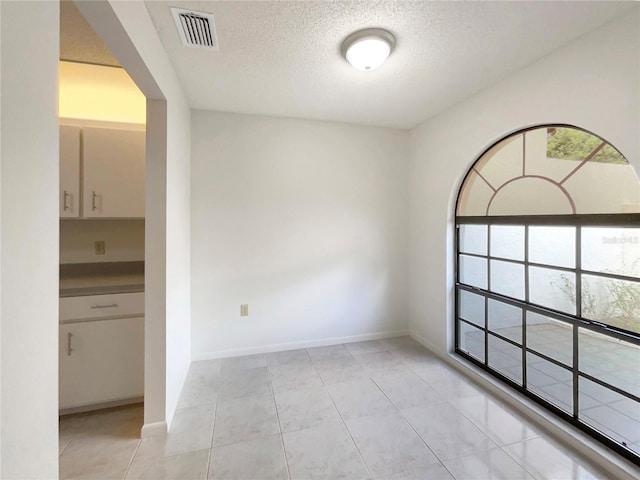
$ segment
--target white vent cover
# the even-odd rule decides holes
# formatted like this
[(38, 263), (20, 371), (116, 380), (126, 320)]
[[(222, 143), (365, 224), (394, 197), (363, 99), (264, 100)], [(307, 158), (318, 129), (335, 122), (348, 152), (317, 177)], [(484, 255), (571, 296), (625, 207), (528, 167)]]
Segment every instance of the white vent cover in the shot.
[(215, 27), (214, 18), (212, 14), (171, 7), (171, 9), (179, 35), (183, 44), (191, 47), (204, 48), (218, 51), (218, 45)]

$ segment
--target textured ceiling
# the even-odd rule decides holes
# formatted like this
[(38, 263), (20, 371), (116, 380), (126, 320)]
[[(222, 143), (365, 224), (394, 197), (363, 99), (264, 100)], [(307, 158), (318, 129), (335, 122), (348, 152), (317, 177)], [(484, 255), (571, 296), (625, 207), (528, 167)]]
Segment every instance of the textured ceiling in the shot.
[(64, 0), (60, 2), (60, 59), (63, 60), (77, 62), (111, 66), (120, 66), (117, 60), (84, 18), (72, 1), (68, 0)]
[[(409, 128), (478, 91), (633, 7), (633, 2), (429, 2), (367, 1), (183, 1), (147, 1), (146, 5), (193, 108), (211, 110), (328, 120), (373, 125)], [(371, 26), (384, 27), (396, 35), (397, 47), (386, 63), (374, 72), (361, 72), (352, 68), (340, 55), (340, 42), (355, 30)], [(218, 52), (185, 47), (180, 42), (170, 10), (171, 5), (214, 14), (220, 48)]]

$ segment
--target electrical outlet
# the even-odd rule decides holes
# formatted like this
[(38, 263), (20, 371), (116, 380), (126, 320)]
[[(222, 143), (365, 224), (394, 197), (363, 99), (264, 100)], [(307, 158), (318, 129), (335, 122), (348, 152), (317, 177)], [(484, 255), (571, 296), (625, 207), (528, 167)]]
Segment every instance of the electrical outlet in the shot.
[(248, 316), (248, 304), (241, 304), (240, 309), (240, 315), (243, 316)]
[(106, 251), (105, 246), (105, 241), (96, 241), (94, 242), (95, 250), (95, 254), (98, 255), (104, 255)]

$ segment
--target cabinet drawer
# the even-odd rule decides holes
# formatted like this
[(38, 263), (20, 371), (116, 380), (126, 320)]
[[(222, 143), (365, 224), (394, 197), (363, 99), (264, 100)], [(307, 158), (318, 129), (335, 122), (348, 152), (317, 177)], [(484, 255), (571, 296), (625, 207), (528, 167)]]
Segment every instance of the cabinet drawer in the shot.
[(103, 318), (107, 317), (144, 315), (144, 292), (138, 293), (113, 294), (60, 298), (59, 309), (60, 322), (63, 323), (74, 320)]

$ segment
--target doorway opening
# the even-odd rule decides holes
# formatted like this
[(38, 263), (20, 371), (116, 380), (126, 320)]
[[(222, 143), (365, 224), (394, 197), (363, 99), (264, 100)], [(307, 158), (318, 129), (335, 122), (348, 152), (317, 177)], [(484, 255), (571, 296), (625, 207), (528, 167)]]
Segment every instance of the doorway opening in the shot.
[[(87, 431), (105, 433), (105, 429), (114, 429), (113, 434), (139, 439), (143, 423), (145, 326), (145, 220), (146, 98), (89, 24), (72, 1), (60, 1), (59, 122), (60, 126), (60, 301), (59, 373), (60, 453), (73, 456), (81, 452)], [(96, 411), (109, 412), (113, 421), (97, 421)], [(121, 427), (125, 418), (127, 427)], [(79, 430), (86, 434), (78, 437)]]

